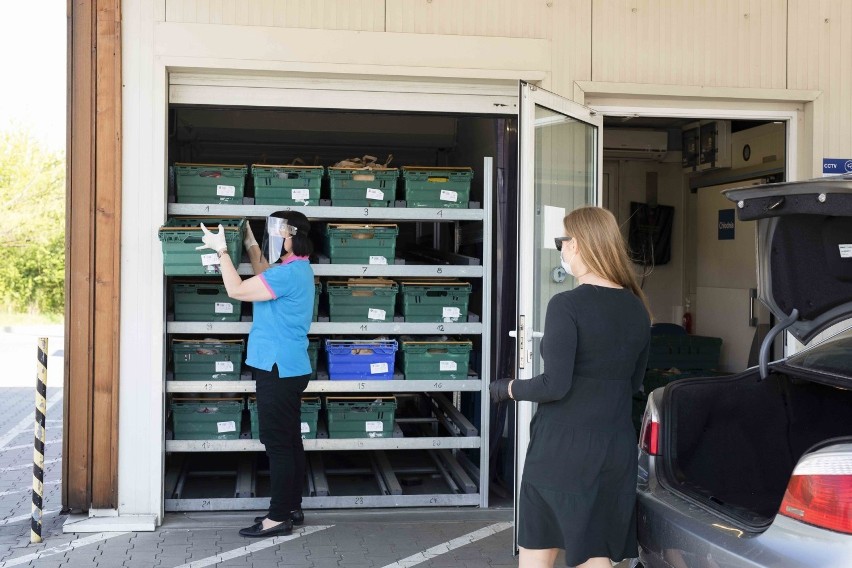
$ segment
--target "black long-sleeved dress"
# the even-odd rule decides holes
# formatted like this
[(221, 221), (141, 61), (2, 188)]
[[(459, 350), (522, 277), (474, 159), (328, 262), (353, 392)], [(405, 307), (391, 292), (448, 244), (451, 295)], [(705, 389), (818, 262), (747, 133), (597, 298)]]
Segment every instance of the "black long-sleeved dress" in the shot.
[(531, 437), (523, 473), (519, 509), (519, 545), (529, 549), (563, 548), (568, 566), (581, 564), (591, 557), (606, 557), (616, 560), (637, 556), (635, 511), (637, 464), (637, 436), (631, 421), (631, 398), (641, 385), (647, 361), (650, 338), (650, 320), (642, 302), (628, 289), (603, 287), (586, 284), (554, 296), (548, 304), (544, 333), (541, 343), (544, 372), (529, 380), (512, 382), (514, 399), (540, 403), (531, 424)]

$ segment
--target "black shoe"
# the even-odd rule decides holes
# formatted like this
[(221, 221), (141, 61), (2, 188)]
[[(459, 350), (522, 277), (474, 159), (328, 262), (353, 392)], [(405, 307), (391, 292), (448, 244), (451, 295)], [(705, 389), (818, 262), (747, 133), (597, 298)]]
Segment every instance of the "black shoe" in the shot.
[(257, 523), (249, 527), (240, 530), (239, 535), (247, 537), (263, 537), (285, 535), (291, 534), (293, 528), (293, 524), (291, 520), (286, 520), (271, 528), (264, 530), (262, 527), (262, 522)]
[[(296, 526), (300, 526), (304, 524), (304, 514), (301, 508), (291, 512), (291, 516), (292, 524)], [(254, 522), (259, 523), (266, 519), (268, 515), (261, 516), (255, 517)]]

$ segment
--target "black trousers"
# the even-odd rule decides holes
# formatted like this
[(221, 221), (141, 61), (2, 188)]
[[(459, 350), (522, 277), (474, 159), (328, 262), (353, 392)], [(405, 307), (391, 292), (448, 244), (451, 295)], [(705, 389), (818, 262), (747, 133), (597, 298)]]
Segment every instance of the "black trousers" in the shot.
[(291, 511), (299, 509), (301, 505), (306, 466), (305, 454), (301, 436), (301, 421), (300, 417), (301, 397), (309, 382), (310, 374), (296, 377), (279, 378), (276, 365), (271, 371), (255, 370), (256, 388), (260, 441), (264, 444), (269, 461), (270, 473), (271, 499), (268, 518), (274, 521), (284, 521), (290, 518)]

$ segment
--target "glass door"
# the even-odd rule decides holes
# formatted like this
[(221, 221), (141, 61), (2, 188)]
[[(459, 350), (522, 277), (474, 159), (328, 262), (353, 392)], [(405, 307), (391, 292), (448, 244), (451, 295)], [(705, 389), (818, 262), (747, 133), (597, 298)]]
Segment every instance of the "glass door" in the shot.
[[(561, 266), (559, 254), (554, 245), (554, 238), (563, 235), (562, 219), (568, 212), (581, 207), (599, 204), (602, 170), (602, 116), (587, 108), (522, 81), (520, 88), (519, 143), (518, 271), (517, 326), (511, 335), (516, 338), (516, 379), (527, 380), (541, 373), (542, 363), (539, 353), (539, 339), (543, 336), (545, 315), (548, 302), (553, 295), (577, 286), (572, 276), (567, 276)], [(535, 411), (534, 403), (520, 401), (517, 405), (515, 448), (515, 526), (514, 545), (517, 552), (518, 497), (530, 432), (530, 421)]]

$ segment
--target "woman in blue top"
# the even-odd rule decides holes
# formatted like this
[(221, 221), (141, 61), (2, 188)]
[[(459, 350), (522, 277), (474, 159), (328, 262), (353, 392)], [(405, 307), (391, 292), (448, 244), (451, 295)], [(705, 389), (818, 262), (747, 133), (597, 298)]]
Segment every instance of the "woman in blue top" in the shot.
[[(204, 248), (214, 249), (220, 258), (222, 278), (229, 297), (237, 300), (253, 302), (253, 323), (248, 340), (246, 364), (254, 368), (256, 384), (260, 441), (264, 444), (270, 465), (271, 499), (268, 514), (255, 519), (255, 524), (239, 531), (242, 536), (263, 537), (291, 533), (294, 524), (301, 525), (304, 521), (301, 504), (305, 470), (305, 456), (301, 436), (301, 395), (306, 388), (312, 372), (307, 350), (308, 342), (307, 335), (311, 324), (315, 292), (313, 271), (308, 261), (313, 247), (308, 235), (310, 230), (309, 220), (300, 212), (281, 211), (272, 214), (267, 220), (263, 252), (248, 227), (244, 242), (255, 276), (243, 281), (228, 254), (224, 231), (220, 224), (218, 233), (212, 233), (202, 224)], [(280, 264), (270, 265), (264, 256), (265, 251), (270, 258), (280, 259)]]

